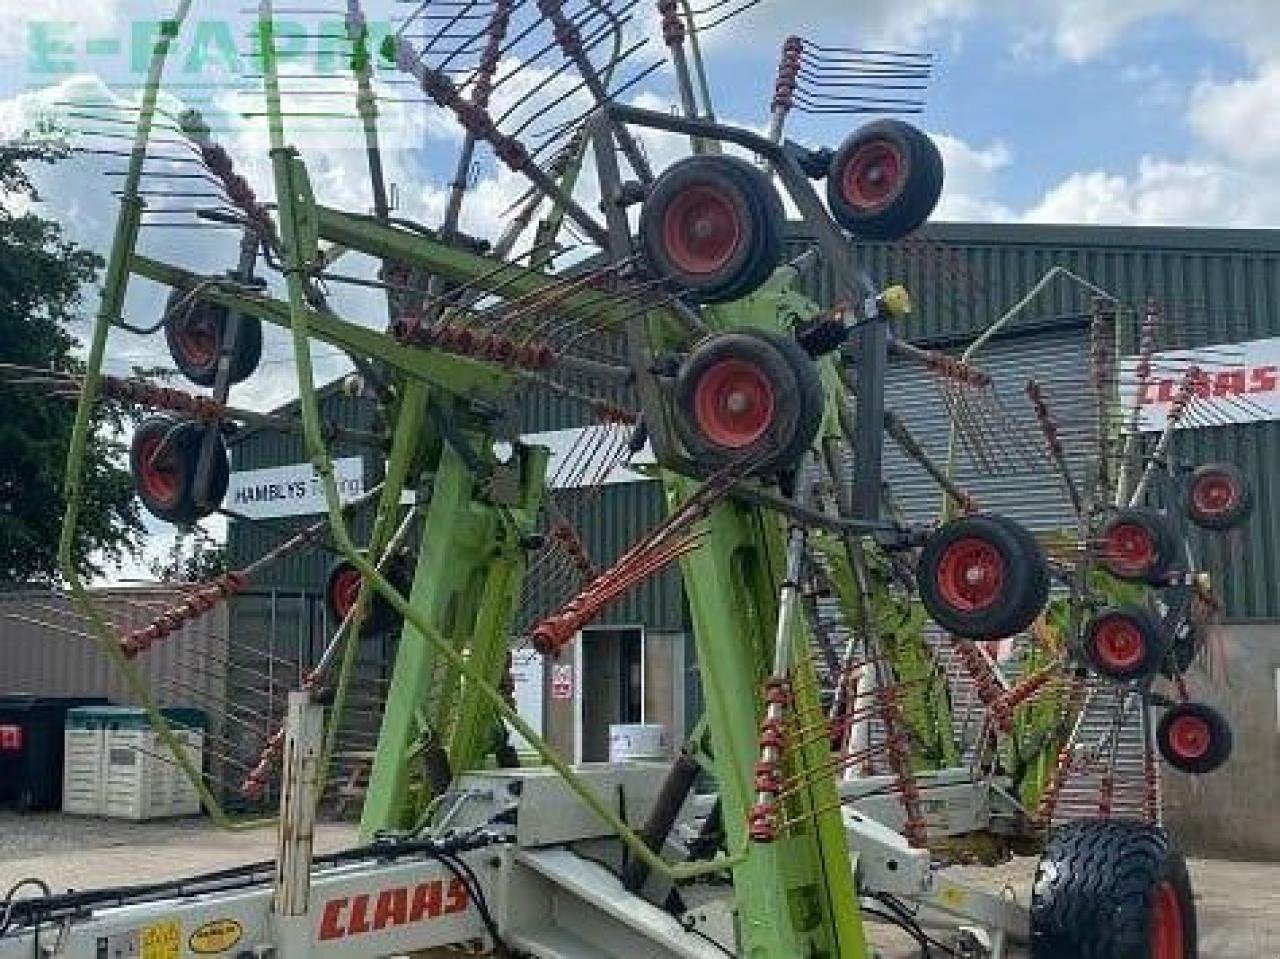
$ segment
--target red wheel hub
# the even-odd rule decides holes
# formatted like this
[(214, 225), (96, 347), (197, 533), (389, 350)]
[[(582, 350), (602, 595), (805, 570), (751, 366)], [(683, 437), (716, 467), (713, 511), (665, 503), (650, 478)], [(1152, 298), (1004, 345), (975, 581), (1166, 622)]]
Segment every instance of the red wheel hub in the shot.
[(904, 158), (896, 145), (885, 140), (873, 140), (859, 147), (847, 161), (842, 172), (841, 185), (843, 196), (849, 204), (860, 211), (874, 212), (888, 205), (901, 191), (904, 185), (907, 167)]
[(1158, 886), (1155, 892), (1152, 911), (1150, 936), (1152, 948), (1151, 959), (1185, 959), (1186, 953), (1182, 912), (1176, 889), (1171, 882), (1165, 881)]
[(357, 569), (343, 569), (334, 576), (331, 588), (331, 600), (334, 611), (339, 619), (345, 619), (356, 603), (363, 578)]
[(991, 542), (975, 537), (959, 539), (947, 547), (940, 558), (937, 575), (937, 586), (944, 601), (954, 609), (966, 612), (983, 610), (995, 604), (1001, 597), (1006, 577), (1006, 564), (1003, 555)]
[(1192, 503), (1200, 514), (1210, 516), (1220, 516), (1228, 513), (1234, 508), (1241, 494), (1237, 484), (1231, 476), (1223, 473), (1207, 473), (1196, 481), (1191, 492)]
[(684, 189), (673, 198), (663, 216), (663, 239), (667, 255), (678, 269), (688, 274), (707, 275), (723, 269), (731, 260), (743, 239), (744, 230), (739, 213), (730, 196), (713, 187), (697, 185)]
[(136, 479), (140, 489), (152, 502), (165, 506), (175, 503), (181, 495), (186, 478), (175, 454), (172, 443), (165, 443), (166, 436), (162, 433), (157, 433), (143, 438), (140, 443), (139, 474)]
[(1167, 733), (1169, 749), (1178, 757), (1190, 761), (1198, 760), (1207, 754), (1212, 744), (1212, 731), (1208, 723), (1201, 717), (1192, 715), (1185, 715), (1176, 718), (1170, 723)]
[(751, 446), (767, 432), (774, 419), (775, 396), (772, 384), (759, 367), (744, 360), (725, 359), (709, 367), (698, 380), (693, 396), (694, 416), (699, 429), (710, 441), (719, 446), (732, 449), (741, 449)]
[(1151, 569), (1155, 565), (1158, 550), (1155, 538), (1151, 530), (1139, 523), (1123, 522), (1110, 526), (1104, 534), (1101, 553), (1105, 562), (1114, 569), (1125, 574), (1140, 575)]
[(1129, 672), (1142, 663), (1146, 655), (1146, 640), (1140, 625), (1127, 616), (1115, 614), (1107, 616), (1097, 624), (1093, 632), (1093, 642), (1099, 663), (1115, 673)]

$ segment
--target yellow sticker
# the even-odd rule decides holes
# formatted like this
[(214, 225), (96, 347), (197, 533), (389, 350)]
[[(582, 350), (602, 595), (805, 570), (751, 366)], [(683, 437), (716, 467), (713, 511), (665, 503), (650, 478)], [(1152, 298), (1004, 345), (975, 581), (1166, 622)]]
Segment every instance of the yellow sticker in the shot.
[(181, 948), (181, 924), (176, 920), (168, 920), (143, 927), (140, 938), (140, 959), (179, 959)]
[(198, 954), (214, 954), (228, 951), (238, 943), (242, 937), (243, 932), (241, 924), (233, 918), (213, 920), (202, 925), (189, 936), (188, 944), (191, 951)]
[(939, 898), (943, 904), (951, 908), (957, 908), (962, 906), (968, 901), (968, 896), (965, 890), (961, 887), (949, 885), (945, 885), (939, 891)]

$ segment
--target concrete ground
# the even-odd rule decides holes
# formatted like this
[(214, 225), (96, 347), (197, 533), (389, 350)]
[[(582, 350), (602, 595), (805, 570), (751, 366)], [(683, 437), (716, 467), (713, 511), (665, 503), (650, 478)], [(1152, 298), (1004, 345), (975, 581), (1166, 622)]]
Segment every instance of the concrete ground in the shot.
[[(57, 890), (156, 881), (271, 858), (275, 835), (270, 827), (231, 833), (216, 830), (200, 819), (140, 824), (48, 814), (20, 815), (0, 811), (0, 893), (22, 877), (39, 876)], [(1280, 863), (1265, 864), (1192, 859), (1190, 867), (1196, 892), (1200, 932), (1200, 956), (1204, 959), (1280, 959)], [(956, 868), (955, 877), (994, 892), (1010, 887), (1022, 903), (1028, 900), (1035, 861), (1022, 858), (994, 869)], [(871, 937), (886, 959), (915, 959), (920, 954), (893, 930), (872, 926)], [(355, 831), (349, 825), (323, 824), (317, 828), (317, 851), (329, 851), (353, 844)]]

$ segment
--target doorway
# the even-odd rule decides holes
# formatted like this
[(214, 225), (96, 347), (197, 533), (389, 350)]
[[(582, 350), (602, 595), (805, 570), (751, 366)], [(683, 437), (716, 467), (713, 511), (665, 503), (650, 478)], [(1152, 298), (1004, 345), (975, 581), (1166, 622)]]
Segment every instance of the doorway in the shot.
[(609, 725), (644, 722), (644, 630), (638, 627), (584, 628), (579, 646), (582, 658), (579, 674), (579, 737), (578, 762), (606, 762), (609, 757)]

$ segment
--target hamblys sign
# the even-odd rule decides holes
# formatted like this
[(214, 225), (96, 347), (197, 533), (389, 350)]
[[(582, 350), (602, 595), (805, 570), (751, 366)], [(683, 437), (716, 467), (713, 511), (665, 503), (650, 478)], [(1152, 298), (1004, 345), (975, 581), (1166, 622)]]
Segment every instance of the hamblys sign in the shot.
[[(327, 509), (319, 477), (309, 462), (232, 473), (223, 507), (232, 514), (250, 519), (270, 519), (323, 513)], [(334, 459), (335, 476), (342, 501), (347, 502), (364, 494), (364, 467), (362, 457)]]

